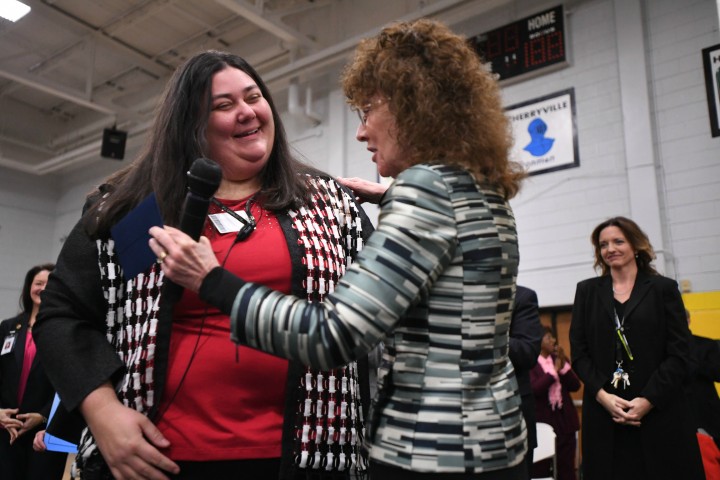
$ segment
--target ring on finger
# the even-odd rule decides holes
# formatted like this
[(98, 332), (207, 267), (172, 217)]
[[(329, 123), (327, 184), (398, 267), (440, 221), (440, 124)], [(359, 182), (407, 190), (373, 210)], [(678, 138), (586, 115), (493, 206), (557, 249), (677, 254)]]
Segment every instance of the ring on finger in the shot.
[(162, 264), (167, 256), (168, 255), (166, 251), (163, 250), (159, 255), (157, 258), (157, 263)]

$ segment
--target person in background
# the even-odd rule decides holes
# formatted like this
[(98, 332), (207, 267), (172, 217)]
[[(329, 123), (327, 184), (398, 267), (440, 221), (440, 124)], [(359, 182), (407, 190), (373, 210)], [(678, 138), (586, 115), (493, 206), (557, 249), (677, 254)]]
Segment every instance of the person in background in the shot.
[(261, 350), (325, 369), (362, 357), (384, 340), (384, 358), (367, 439), (372, 480), (434, 479), (473, 480), (525, 479), (526, 432), (514, 370), (507, 354), (519, 254), (514, 219), (508, 200), (517, 192), (524, 170), (508, 158), (511, 137), (497, 82), (465, 40), (436, 21), (424, 19), (388, 26), (376, 36), (362, 41), (343, 75), (344, 93), (361, 118), (356, 139), (366, 143), (380, 174), (395, 179), (381, 198), (378, 226), (341, 281), (322, 303), (312, 303), (251, 282), (247, 275), (232, 273), (218, 263), (206, 238), (197, 242), (173, 227), (151, 227), (153, 253), (166, 259), (161, 266), (167, 276), (231, 316), (233, 340)]
[[(693, 426), (696, 430), (704, 468), (707, 480), (720, 480), (720, 398), (715, 386), (715, 382), (720, 382), (720, 340), (691, 335), (691, 367), (685, 390), (686, 396), (693, 422)], [(691, 321), (690, 312), (686, 310), (686, 315), (689, 326)]]
[[(155, 261), (144, 239), (142, 245), (150, 259), (140, 274), (126, 275), (126, 263), (118, 254), (112, 229), (152, 193), (165, 225), (178, 225), (188, 186), (187, 172), (193, 160), (202, 156), (218, 162), (222, 175), (202, 232), (215, 259), (231, 272), (277, 290), (315, 302), (321, 301), (355, 260), (373, 226), (346, 188), (293, 156), (269, 90), (255, 70), (241, 56), (209, 50), (195, 55), (182, 64), (169, 82), (145, 148), (134, 162), (110, 178), (90, 200), (87, 210), (66, 241), (47, 287), (38, 324), (38, 343), (49, 374), (67, 410), (81, 413), (87, 424), (76, 459), (75, 475), (83, 479), (210, 479), (286, 479), (363, 477), (367, 461), (360, 451), (369, 396), (365, 358), (323, 371), (231, 343), (228, 316), (187, 289), (178, 300), (174, 299), (160, 269), (164, 256)], [(146, 225), (139, 232), (147, 237)]]
[(0, 338), (3, 342), (0, 357), (0, 430), (0, 475), (3, 480), (53, 480), (62, 478), (67, 457), (65, 453), (49, 452), (38, 453), (33, 450), (33, 443), (36, 433), (45, 428), (55, 392), (45, 372), (44, 365), (37, 356), (33, 332), (41, 300), (41, 294), (55, 265), (49, 263), (31, 267), (25, 277), (20, 299), (21, 314), (0, 323)]
[(530, 372), (537, 363), (544, 331), (539, 316), (537, 295), (535, 291), (523, 286), (517, 285), (515, 300), (510, 327), (509, 356), (515, 370), (522, 402), (521, 408), (526, 423), (528, 434), (528, 452), (526, 456), (526, 462), (528, 469), (528, 478), (530, 478), (533, 464), (533, 450), (537, 445), (535, 402), (530, 380)]
[[(537, 363), (530, 373), (530, 377), (535, 403), (537, 421), (546, 423), (553, 427), (556, 437), (556, 471), (553, 477), (559, 480), (573, 480), (577, 478), (575, 471), (575, 462), (577, 449), (576, 434), (579, 429), (579, 421), (577, 411), (569, 392), (578, 391), (581, 385), (578, 378), (572, 369), (570, 363), (563, 350), (558, 344), (551, 328), (546, 326), (542, 337), (541, 350)], [(543, 471), (541, 464), (538, 470), (533, 472), (533, 476), (547, 476), (547, 470)]]
[(697, 441), (689, 419), (683, 389), (689, 366), (690, 333), (685, 316), (685, 308), (676, 282), (659, 274), (651, 264), (655, 255), (648, 237), (635, 222), (625, 217), (613, 217), (599, 224), (591, 234), (596, 266), (602, 275), (578, 283), (573, 307), (570, 340), (573, 368), (584, 385), (582, 417), (582, 474), (584, 480), (650, 479), (655, 480), (704, 479)]

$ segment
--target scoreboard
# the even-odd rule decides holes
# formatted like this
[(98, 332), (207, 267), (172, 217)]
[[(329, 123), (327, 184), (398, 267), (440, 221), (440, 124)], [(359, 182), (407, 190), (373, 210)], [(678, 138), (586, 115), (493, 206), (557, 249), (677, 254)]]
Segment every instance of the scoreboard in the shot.
[(550, 67), (557, 68), (568, 65), (565, 43), (564, 20), (564, 14), (562, 5), (525, 18), (483, 34), (470, 38), (470, 42), (484, 61), (492, 65), (492, 71), (500, 76), (498, 80), (502, 81), (521, 76), (525, 77)]

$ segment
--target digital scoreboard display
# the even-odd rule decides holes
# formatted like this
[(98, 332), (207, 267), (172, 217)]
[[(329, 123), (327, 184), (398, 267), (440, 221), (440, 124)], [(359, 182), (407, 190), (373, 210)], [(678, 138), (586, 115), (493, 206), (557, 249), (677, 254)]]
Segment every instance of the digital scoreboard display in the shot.
[(568, 64), (566, 56), (563, 7), (561, 5), (468, 39), (484, 61), (492, 64), (492, 71), (499, 75), (499, 80), (503, 81), (553, 66), (560, 67)]

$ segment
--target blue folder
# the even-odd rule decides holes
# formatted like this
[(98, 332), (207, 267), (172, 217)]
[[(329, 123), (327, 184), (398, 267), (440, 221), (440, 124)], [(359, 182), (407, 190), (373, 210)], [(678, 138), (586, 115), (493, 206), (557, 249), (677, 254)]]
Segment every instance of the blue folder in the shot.
[[(62, 452), (73, 453), (77, 453), (77, 445), (54, 436), (46, 432), (43, 438), (48, 451)], [(55, 414), (60, 402), (59, 396), (55, 394), (48, 422), (48, 428)]]

